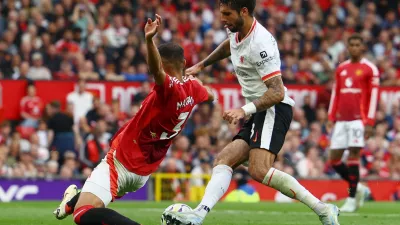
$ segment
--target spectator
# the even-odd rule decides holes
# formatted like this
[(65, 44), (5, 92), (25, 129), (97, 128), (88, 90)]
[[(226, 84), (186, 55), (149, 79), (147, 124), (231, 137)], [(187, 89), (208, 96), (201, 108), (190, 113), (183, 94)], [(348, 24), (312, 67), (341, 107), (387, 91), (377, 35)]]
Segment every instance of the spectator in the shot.
[(32, 55), (33, 66), (29, 69), (27, 77), (28, 78), (32, 80), (48, 80), (52, 79), (51, 73), (50, 73), (49, 69), (43, 66), (43, 58), (41, 54), (37, 52)]
[(72, 105), (73, 109), (73, 113), (74, 123), (77, 124), (82, 117), (86, 116), (87, 112), (92, 108), (93, 96), (92, 94), (86, 91), (85, 92), (86, 86), (86, 82), (83, 80), (79, 80), (77, 84), (77, 86), (75, 90), (67, 95), (67, 102)]
[[(52, 143), (50, 149), (54, 149), (59, 152), (59, 155), (62, 156), (68, 150), (75, 150), (74, 135), (72, 128), (73, 126), (73, 119), (69, 116), (61, 112), (61, 107), (59, 102), (53, 101), (48, 107), (49, 114), (50, 118), (48, 122), (48, 127), (50, 131), (50, 142)], [(63, 162), (63, 157), (60, 157), (59, 162)]]
[(36, 94), (36, 89), (35, 85), (31, 83), (32, 84), (28, 84), (27, 89), (27, 96), (21, 99), (20, 103), (21, 109), (21, 117), (23, 118), (23, 122), (21, 124), (22, 126), (27, 127), (32, 127), (36, 128), (38, 125), (38, 121), (42, 116), (42, 114), (44, 106), (43, 102), (40, 97), (39, 98)]

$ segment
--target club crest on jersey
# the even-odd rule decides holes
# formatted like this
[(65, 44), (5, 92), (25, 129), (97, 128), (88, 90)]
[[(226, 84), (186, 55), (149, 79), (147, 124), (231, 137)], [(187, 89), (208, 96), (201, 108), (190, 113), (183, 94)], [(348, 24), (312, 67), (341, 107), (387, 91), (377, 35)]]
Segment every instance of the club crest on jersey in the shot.
[(189, 105), (193, 105), (194, 104), (194, 100), (192, 96), (188, 96), (185, 100), (182, 101), (177, 103), (177, 110), (178, 110), (185, 107)]
[(243, 65), (244, 61), (244, 56), (241, 56), (240, 59), (240, 61)]
[(363, 72), (361, 69), (357, 69), (359, 70), (356, 70), (356, 76), (361, 76)]
[(343, 70), (340, 74), (340, 76), (346, 76), (347, 74), (347, 70)]
[(264, 51), (260, 52), (261, 59), (262, 57), (263, 59), (267, 57), (269, 55), (265, 52), (267, 51)]

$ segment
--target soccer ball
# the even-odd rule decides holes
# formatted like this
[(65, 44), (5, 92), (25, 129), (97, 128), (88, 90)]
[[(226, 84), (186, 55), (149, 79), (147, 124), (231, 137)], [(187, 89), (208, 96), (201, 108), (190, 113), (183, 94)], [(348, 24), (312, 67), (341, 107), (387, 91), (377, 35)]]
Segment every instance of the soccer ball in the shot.
[(180, 203), (176, 203), (169, 206), (165, 209), (161, 217), (161, 225), (173, 225), (170, 220), (169, 222), (168, 219), (165, 213), (168, 212), (172, 211), (175, 212), (189, 212), (194, 210), (189, 206), (185, 204)]

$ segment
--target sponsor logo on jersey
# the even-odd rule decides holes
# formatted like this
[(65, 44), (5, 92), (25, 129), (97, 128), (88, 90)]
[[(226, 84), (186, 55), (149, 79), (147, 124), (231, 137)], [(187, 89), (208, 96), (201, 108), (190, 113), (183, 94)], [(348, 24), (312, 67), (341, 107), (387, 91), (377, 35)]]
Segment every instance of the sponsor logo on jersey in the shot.
[(352, 79), (351, 78), (347, 78), (345, 81), (345, 86), (349, 88), (352, 87), (353, 83)]
[(182, 101), (177, 103), (177, 110), (178, 110), (185, 107), (189, 105), (193, 105), (194, 104), (194, 100), (192, 96), (188, 96), (185, 100)]
[(347, 74), (347, 70), (343, 70), (340, 74), (340, 76), (346, 76)]
[(260, 52), (260, 55), (263, 60), (265, 58), (269, 55), (265, 52), (267, 51), (264, 51)]
[(256, 63), (256, 64), (258, 67), (264, 65), (264, 64), (269, 62), (275, 58), (274, 56), (269, 56), (271, 57), (268, 57), (259, 62)]

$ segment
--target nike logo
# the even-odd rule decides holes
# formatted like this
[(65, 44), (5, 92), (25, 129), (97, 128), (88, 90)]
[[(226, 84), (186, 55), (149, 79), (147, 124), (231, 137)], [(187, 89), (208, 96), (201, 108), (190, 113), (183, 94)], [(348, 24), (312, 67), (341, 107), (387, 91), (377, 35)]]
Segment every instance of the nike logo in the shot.
[(255, 138), (254, 136), (253, 142), (257, 142), (258, 136), (258, 131), (256, 131)]

